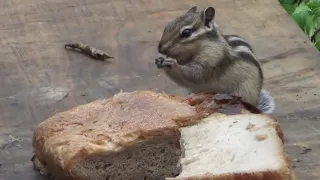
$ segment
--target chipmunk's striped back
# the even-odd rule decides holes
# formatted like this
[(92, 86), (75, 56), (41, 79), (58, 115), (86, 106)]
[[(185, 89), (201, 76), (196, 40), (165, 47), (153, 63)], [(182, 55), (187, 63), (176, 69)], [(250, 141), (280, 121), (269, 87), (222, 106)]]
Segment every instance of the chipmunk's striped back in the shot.
[(260, 70), (261, 72), (260, 74), (262, 79), (264, 78), (262, 72), (260, 64), (255, 55), (255, 53), (251, 45), (241, 37), (237, 35), (222, 35), (223, 37), (226, 41), (232, 48), (232, 50), (236, 52), (237, 54), (245, 60), (250, 61), (250, 62), (255, 64)]
[(235, 51), (241, 56), (245, 58), (248, 58), (248, 55), (250, 59), (256, 59), (254, 50), (253, 49), (251, 45), (241, 37), (237, 35), (225, 35), (223, 36), (227, 42), (232, 48)]
[[(257, 60), (255, 56), (255, 53), (251, 45), (243, 38), (238, 35), (232, 34), (230, 35), (222, 35), (223, 37), (232, 48), (235, 51), (241, 56), (246, 59), (253, 59)], [(219, 25), (215, 22), (214, 23), (214, 27), (217, 29), (219, 29)], [(219, 31), (221, 31), (220, 29)]]
[[(245, 59), (254, 60), (258, 62), (253, 49), (252, 46), (241, 37), (237, 35), (223, 35), (223, 36), (227, 42), (232, 48), (232, 49)], [(275, 109), (275, 102), (273, 98), (270, 94), (266, 89), (262, 89), (260, 93), (259, 103), (258, 104), (258, 108), (264, 112), (264, 113), (269, 114), (273, 113)]]

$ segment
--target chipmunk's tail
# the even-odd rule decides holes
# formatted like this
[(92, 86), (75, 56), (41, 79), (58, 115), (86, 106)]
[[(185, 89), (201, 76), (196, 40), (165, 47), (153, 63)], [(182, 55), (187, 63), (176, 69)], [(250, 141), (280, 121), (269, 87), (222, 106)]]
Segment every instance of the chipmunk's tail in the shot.
[(275, 108), (276, 107), (275, 102), (273, 98), (269, 92), (267, 90), (263, 89), (262, 89), (259, 96), (260, 96), (258, 104), (258, 109), (262, 111), (265, 114), (272, 114), (274, 112)]

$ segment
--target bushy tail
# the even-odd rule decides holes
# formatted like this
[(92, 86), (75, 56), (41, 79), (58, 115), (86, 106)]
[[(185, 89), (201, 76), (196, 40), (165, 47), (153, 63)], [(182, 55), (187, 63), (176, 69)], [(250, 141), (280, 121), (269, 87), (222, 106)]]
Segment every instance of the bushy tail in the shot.
[(262, 111), (265, 114), (272, 114), (274, 112), (275, 108), (276, 107), (275, 102), (273, 98), (269, 92), (267, 90), (263, 89), (262, 89), (259, 96), (258, 109)]

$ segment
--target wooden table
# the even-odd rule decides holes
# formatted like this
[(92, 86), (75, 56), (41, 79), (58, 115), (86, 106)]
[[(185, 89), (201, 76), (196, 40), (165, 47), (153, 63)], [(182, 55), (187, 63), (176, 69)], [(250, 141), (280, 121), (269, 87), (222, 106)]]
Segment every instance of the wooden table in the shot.
[[(265, 63), (263, 67), (266, 79), (265, 86), (275, 97), (277, 105), (276, 115), (282, 126), (286, 136), (286, 148), (292, 157), (300, 161), (295, 163), (295, 170), (299, 179), (308, 180), (318, 179), (320, 172), (320, 110), (320, 55), (300, 29), (290, 18), (282, 8), (277, 0), (213, 0), (209, 1), (199, 0), (174, 1), (170, 0), (67, 0), (1, 0), (0, 5), (0, 81), (1, 85), (0, 94), (0, 180), (16, 180), (21, 178), (27, 180), (45, 179), (33, 171), (30, 159), (32, 154), (32, 131), (37, 124), (54, 114), (80, 104), (87, 103), (100, 98), (109, 97), (121, 90), (128, 91), (139, 89), (155, 89), (181, 95), (184, 91), (157, 70), (154, 64), (154, 58), (158, 55), (156, 46), (165, 24), (191, 7), (195, 5), (202, 8), (210, 4), (216, 8), (217, 22), (226, 34), (233, 33), (241, 35), (250, 41), (260, 57), (271, 56), (285, 51), (298, 49), (299, 53)], [(116, 57), (108, 63), (93, 60), (79, 53), (64, 50), (64, 44), (71, 41), (88, 43)], [(306, 154), (301, 154), (303, 145), (313, 150)]]

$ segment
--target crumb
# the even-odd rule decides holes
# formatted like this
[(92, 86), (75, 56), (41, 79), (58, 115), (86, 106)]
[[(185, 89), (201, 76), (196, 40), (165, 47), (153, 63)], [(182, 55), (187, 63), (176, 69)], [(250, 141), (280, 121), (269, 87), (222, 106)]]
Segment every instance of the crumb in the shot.
[(312, 149), (307, 147), (303, 147), (303, 149), (301, 153), (299, 154), (306, 154), (312, 151)]
[(302, 153), (301, 151), (300, 154), (306, 154), (312, 151), (312, 149), (308, 147), (300, 145), (294, 144), (294, 146), (299, 147), (303, 148), (302, 149)]
[(251, 123), (249, 123), (246, 128), (246, 130), (251, 130), (255, 125)]
[(229, 127), (231, 127), (235, 124), (239, 122), (238, 121), (234, 121), (233, 124), (229, 125)]
[(297, 162), (301, 162), (301, 160), (294, 158), (296, 159), (292, 159), (292, 161)]
[(267, 139), (269, 137), (266, 135), (257, 135), (255, 136), (258, 141), (263, 141)]

